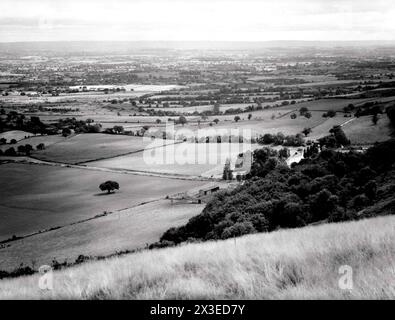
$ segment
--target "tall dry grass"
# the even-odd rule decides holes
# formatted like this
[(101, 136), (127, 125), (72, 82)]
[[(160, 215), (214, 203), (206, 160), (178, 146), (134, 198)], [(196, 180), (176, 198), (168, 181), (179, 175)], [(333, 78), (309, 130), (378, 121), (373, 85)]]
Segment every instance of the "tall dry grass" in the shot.
[[(395, 216), (387, 216), (355, 222), (332, 224), (288, 230), (283, 230), (266, 234), (257, 234), (224, 241), (190, 244), (179, 247), (148, 251), (102, 261), (91, 262), (67, 269), (54, 272), (54, 287), (52, 291), (41, 291), (38, 286), (39, 275), (0, 281), (0, 299), (18, 298), (22, 299), (314, 299), (395, 299)], [(341, 290), (338, 284), (340, 276), (338, 268), (344, 264), (353, 267), (353, 290)]]

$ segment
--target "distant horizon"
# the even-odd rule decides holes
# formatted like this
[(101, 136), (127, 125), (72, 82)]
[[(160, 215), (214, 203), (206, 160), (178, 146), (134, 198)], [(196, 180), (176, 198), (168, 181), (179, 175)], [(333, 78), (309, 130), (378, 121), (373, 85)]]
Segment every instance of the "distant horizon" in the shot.
[(229, 43), (265, 43), (282, 42), (305, 43), (361, 43), (359, 42), (365, 43), (369, 42), (376, 43), (387, 42), (391, 42), (395, 44), (395, 39), (381, 40), (370, 39), (358, 40), (297, 40), (299, 39), (292, 40), (276, 39), (270, 40), (161, 40), (112, 40), (108, 39), (100, 40), (32, 40), (10, 41), (2, 41), (0, 38), (0, 43), (50, 43), (79, 42), (77, 43), (84, 42), (98, 43), (103, 42), (111, 42), (128, 43), (132, 42), (153, 43), (157, 42), (176, 43), (190, 42), (195, 43), (222, 43), (220, 42)]

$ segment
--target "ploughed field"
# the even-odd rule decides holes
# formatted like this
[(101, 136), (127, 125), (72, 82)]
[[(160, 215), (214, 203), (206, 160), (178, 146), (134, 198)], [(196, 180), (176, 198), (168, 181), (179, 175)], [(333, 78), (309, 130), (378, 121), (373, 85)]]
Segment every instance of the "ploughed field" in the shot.
[[(160, 198), (176, 193), (181, 192), (204, 185), (205, 182), (137, 175), (96, 170), (81, 169), (42, 165), (8, 163), (0, 165), (0, 175), (5, 183), (0, 184), (0, 240), (5, 240), (15, 235), (20, 236), (58, 226), (62, 226), (80, 220), (93, 217), (106, 211), (112, 211), (131, 207), (144, 202)], [(120, 190), (113, 194), (108, 195), (100, 191), (98, 185), (107, 180), (116, 180), (120, 185)]]

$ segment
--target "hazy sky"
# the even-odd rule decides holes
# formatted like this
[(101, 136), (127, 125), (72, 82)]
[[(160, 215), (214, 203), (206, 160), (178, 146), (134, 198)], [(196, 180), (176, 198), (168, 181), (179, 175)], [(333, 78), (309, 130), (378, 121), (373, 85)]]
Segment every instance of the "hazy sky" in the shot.
[(60, 0), (0, 0), (0, 41), (93, 40), (243, 40), (253, 41), (276, 40), (395, 40), (395, 0), (240, 0), (236, 1), (214, 0)]

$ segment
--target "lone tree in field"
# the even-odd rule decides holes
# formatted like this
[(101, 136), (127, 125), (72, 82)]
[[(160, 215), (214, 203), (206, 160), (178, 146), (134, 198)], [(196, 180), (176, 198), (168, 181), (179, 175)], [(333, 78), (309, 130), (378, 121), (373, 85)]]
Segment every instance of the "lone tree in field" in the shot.
[(372, 121), (374, 125), (377, 125), (378, 119), (379, 121), (378, 115), (379, 114), (375, 113), (372, 118)]
[(311, 114), (310, 112), (305, 112), (304, 115), (305, 118), (310, 119), (312, 115)]
[(36, 148), (38, 150), (44, 150), (45, 148), (45, 144), (43, 143), (41, 143), (37, 145)]
[(251, 112), (249, 115), (248, 113), (248, 120), (251, 120), (252, 116)]
[(302, 132), (306, 137), (312, 132), (311, 128), (304, 128)]
[(217, 118), (212, 121), (216, 124), (218, 124), (219, 120), (219, 118), (218, 120)]
[(178, 120), (178, 123), (182, 124), (183, 127), (187, 122), (187, 118), (186, 120), (185, 116), (180, 116)]
[(239, 116), (235, 116), (234, 119), (235, 122), (238, 122), (241, 118)]
[(305, 115), (305, 113), (309, 111), (307, 107), (301, 107), (299, 110), (299, 112), (301, 116)]
[(109, 194), (114, 190), (119, 190), (119, 184), (117, 182), (109, 180), (101, 184), (100, 185), (99, 187), (101, 191), (106, 191), (106, 189), (108, 194)]

